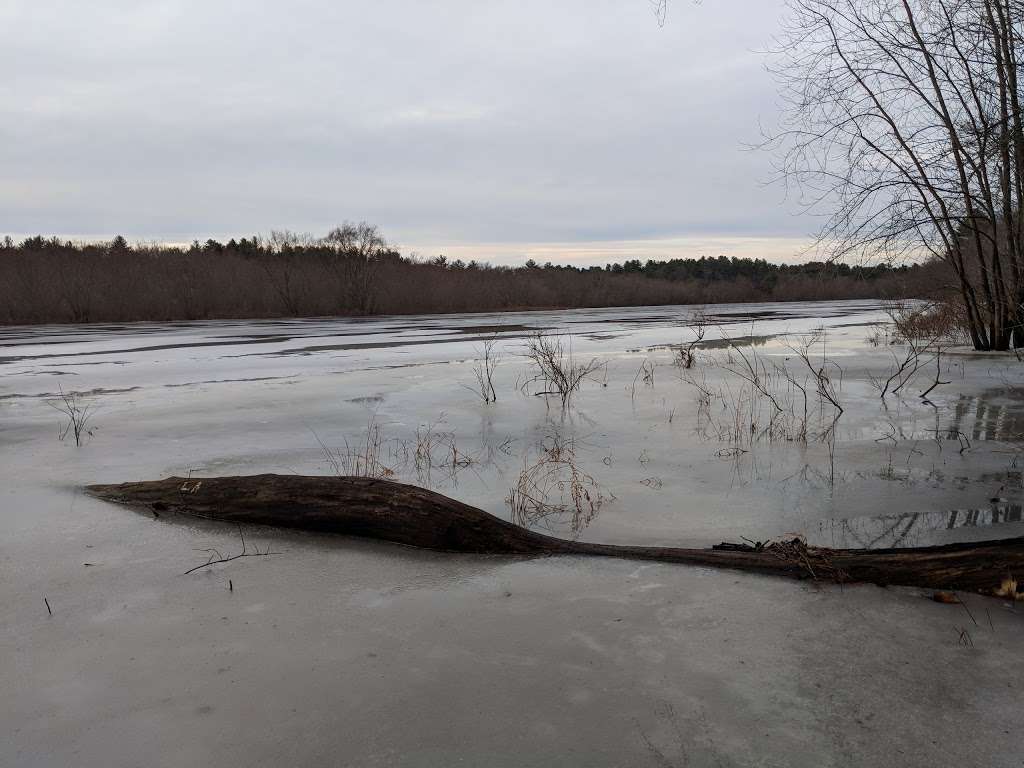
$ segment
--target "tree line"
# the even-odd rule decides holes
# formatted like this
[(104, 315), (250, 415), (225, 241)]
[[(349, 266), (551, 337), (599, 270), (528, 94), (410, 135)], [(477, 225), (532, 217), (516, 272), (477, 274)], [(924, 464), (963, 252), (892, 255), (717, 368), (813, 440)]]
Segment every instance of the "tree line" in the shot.
[(39, 236), (15, 242), (9, 237), (0, 242), (0, 322), (11, 324), (112, 322), (353, 315), (452, 313), (533, 309), (862, 298), (893, 298), (922, 295), (947, 278), (941, 264), (902, 266), (853, 266), (815, 262), (797, 265), (776, 265), (760, 259), (713, 258), (637, 261), (589, 267), (528, 263), (518, 267), (401, 255), (371, 224), (344, 224), (321, 238), (285, 232), (221, 242), (212, 239), (185, 247), (154, 244), (129, 244), (122, 236), (103, 243), (79, 243)]

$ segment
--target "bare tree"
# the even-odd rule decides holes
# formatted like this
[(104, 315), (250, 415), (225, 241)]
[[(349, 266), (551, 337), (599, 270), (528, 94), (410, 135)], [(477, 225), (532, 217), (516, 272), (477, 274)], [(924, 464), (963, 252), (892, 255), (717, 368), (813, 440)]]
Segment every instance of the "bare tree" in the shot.
[(99, 259), (83, 257), (73, 259), (57, 259), (53, 261), (54, 273), (52, 277), (58, 289), (61, 300), (67, 309), (72, 323), (89, 323), (93, 318), (93, 306), (96, 290)]
[(373, 313), (377, 291), (377, 278), (380, 265), (389, 252), (387, 243), (376, 227), (364, 221), (357, 224), (348, 222), (330, 231), (324, 239), (324, 244), (328, 246), (328, 264), (341, 281), (346, 294), (348, 305), (360, 314), (367, 315)]
[(837, 256), (899, 257), (926, 254), (947, 262), (953, 270), (975, 348), (998, 349), (1024, 345), (1022, 327), (1024, 295), (1024, 227), (1020, 207), (1024, 192), (1024, 136), (1017, 78), (1024, 20), (1024, 0), (788, 0), (789, 13), (774, 67), (787, 109), (781, 130), (768, 142), (781, 150), (781, 170), (786, 181), (796, 184), (806, 205), (827, 214), (819, 239)]
[(306, 287), (301, 279), (303, 271), (299, 263), (305, 254), (304, 252), (314, 244), (312, 236), (305, 234), (300, 234), (286, 230), (279, 231), (273, 230), (268, 239), (265, 249), (268, 253), (259, 248), (261, 242), (256, 240), (258, 262), (281, 302), (283, 308), (288, 315), (294, 317), (301, 315), (302, 301)]

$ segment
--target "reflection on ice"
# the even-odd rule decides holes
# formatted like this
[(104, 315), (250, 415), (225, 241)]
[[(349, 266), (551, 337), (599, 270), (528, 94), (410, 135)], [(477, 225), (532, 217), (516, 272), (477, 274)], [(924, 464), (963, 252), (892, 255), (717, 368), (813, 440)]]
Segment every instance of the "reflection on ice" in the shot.
[[(1024, 535), (1024, 504), (996, 504), (988, 508), (876, 516), (822, 521), (815, 532), (808, 532), (808, 543), (823, 546), (847, 548), (901, 548), (933, 545), (956, 540), (956, 536), (945, 535), (958, 529), (973, 528), (996, 528), (980, 537), (986, 539), (993, 539)], [(1010, 524), (1018, 524), (1009, 529), (999, 529)]]
[(952, 409), (951, 418), (947, 431), (951, 440), (958, 433), (968, 434), (972, 440), (988, 440), (1003, 441), (1024, 439), (1024, 406), (1019, 399), (1015, 401), (1010, 399), (1011, 392), (1001, 390), (991, 390), (974, 396), (960, 395)]

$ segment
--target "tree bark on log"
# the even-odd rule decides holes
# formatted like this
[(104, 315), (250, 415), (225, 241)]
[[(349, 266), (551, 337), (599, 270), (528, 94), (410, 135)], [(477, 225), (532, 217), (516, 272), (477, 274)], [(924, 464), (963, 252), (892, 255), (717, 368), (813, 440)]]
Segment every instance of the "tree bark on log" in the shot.
[(564, 540), (534, 532), (500, 519), (484, 511), (426, 489), (387, 480), (359, 477), (264, 475), (203, 478), (170, 477), (163, 480), (87, 486), (86, 491), (97, 498), (149, 509), (156, 513), (171, 512), (238, 524), (260, 524), (378, 539), (414, 547), (453, 552), (512, 555), (588, 555), (648, 560), (739, 570), (840, 583), (863, 582), (972, 592), (1018, 599), (1016, 577), (1024, 572), (1024, 537), (919, 548), (862, 550), (810, 547), (799, 540), (781, 541), (759, 546), (725, 544), (709, 549), (613, 545)]

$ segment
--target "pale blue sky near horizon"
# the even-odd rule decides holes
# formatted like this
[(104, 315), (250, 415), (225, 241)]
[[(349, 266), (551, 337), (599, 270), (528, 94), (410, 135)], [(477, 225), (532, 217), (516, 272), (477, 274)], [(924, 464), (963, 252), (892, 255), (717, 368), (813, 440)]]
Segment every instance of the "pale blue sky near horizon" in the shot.
[(776, 261), (804, 259), (817, 222), (774, 184), (771, 154), (749, 148), (777, 118), (776, 89), (763, 63), (783, 11), (781, 0), (673, 1), (665, 26), (659, 27), (649, 0), (568, 0), (562, 3), (396, 2), (133, 0), (10, 0), (0, 6), (1, 66), (9, 75), (0, 85), (0, 233), (98, 239), (120, 233), (132, 240), (177, 242), (288, 229), (320, 235), (343, 220), (371, 220), (402, 251), (503, 263), (535, 260), (582, 264), (707, 255), (762, 256)]

